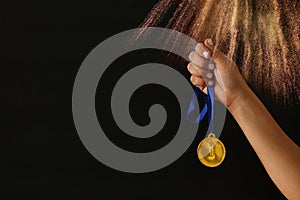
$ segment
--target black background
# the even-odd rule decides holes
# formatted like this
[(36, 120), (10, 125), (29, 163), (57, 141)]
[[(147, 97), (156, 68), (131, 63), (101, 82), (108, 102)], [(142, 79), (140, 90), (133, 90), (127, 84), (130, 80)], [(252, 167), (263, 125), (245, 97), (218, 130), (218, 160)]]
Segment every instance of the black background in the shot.
[[(268, 176), (254, 152), (232, 117), (228, 114), (221, 138), (227, 149), (227, 157), (220, 167), (212, 169), (202, 166), (197, 159), (195, 152), (197, 145), (204, 135), (200, 133), (186, 153), (171, 165), (158, 171), (144, 174), (130, 174), (116, 171), (103, 165), (91, 156), (80, 141), (73, 123), (71, 103), (72, 103), (72, 89), (76, 74), (83, 60), (92, 49), (105, 39), (122, 31), (138, 27), (157, 0), (77, 1), (58, 0), (56, 1), (19, 1), (1, 2), (0, 24), (1, 74), (2, 87), (1, 100), (1, 164), (1, 199), (168, 199), (284, 199)], [(150, 142), (134, 141), (123, 136), (118, 137), (119, 131), (109, 122), (100, 122), (107, 126), (111, 140), (123, 147), (137, 152), (150, 150), (153, 145), (158, 148), (170, 141), (176, 132), (176, 126), (170, 126), (170, 122), (174, 125), (178, 121), (177, 102), (171, 93), (166, 92), (166, 88), (155, 86), (147, 86), (135, 95), (136, 101), (131, 107), (132, 114), (141, 125), (149, 120), (145, 117), (148, 105), (159, 102), (168, 107), (168, 127)], [(299, 105), (288, 106), (275, 103), (268, 93), (258, 95), (285, 131), (299, 144)], [(124, 63), (136, 65), (142, 61), (147, 62), (157, 59), (154, 55), (147, 57), (146, 52), (137, 52), (137, 61), (127, 58)], [(109, 84), (109, 76), (103, 84), (103, 90), (111, 91)], [(188, 74), (184, 66), (176, 66), (188, 79)], [(97, 97), (97, 112), (102, 106), (101, 97)], [(122, 65), (121, 59), (111, 71), (117, 73), (117, 65)], [(207, 127), (202, 124), (199, 133)], [(155, 97), (149, 98), (155, 92)], [(112, 79), (116, 76), (110, 75)]]

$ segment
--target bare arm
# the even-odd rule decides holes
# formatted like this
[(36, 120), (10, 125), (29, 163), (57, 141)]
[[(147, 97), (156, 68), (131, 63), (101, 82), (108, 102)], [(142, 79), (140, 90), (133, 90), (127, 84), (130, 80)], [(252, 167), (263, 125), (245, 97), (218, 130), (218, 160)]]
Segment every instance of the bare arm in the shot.
[[(197, 45), (196, 52), (190, 54), (190, 58), (191, 62), (188, 68), (192, 75), (191, 80), (194, 84), (205, 91), (205, 87), (211, 80), (215, 81), (215, 92), (217, 97), (229, 110), (242, 129), (245, 135), (254, 149), (269, 175), (275, 184), (288, 199), (300, 199), (300, 148), (284, 133), (264, 106), (243, 80), (235, 64), (231, 61), (222, 53), (214, 49), (213, 45), (206, 40), (204, 44)], [(209, 57), (213, 57), (213, 59), (216, 64), (216, 69), (211, 70), (216, 79), (210, 79), (207, 70), (207, 62), (204, 60), (209, 60), (205, 51), (209, 52)]]
[(228, 109), (236, 120), (264, 166), (267, 172), (275, 184), (288, 199), (300, 199), (300, 148), (285, 134), (272, 117), (260, 101), (250, 89), (248, 86), (244, 86), (244, 94), (234, 101)]

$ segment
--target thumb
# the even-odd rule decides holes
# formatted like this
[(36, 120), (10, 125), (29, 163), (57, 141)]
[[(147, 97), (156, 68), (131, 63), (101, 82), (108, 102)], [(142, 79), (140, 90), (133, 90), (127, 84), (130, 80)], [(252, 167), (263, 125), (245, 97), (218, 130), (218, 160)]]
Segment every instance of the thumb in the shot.
[(212, 39), (206, 39), (204, 42), (205, 47), (209, 49), (211, 53), (212, 56), (211, 56), (216, 65), (216, 66), (218, 69), (222, 69), (226, 68), (227, 65), (228, 67), (228, 58), (220, 51), (215, 47), (213, 42)]
[(216, 61), (222, 58), (223, 57), (221, 52), (215, 47), (213, 42), (212, 39), (206, 39), (204, 42), (205, 47), (209, 49), (213, 58), (214, 58), (214, 61)]

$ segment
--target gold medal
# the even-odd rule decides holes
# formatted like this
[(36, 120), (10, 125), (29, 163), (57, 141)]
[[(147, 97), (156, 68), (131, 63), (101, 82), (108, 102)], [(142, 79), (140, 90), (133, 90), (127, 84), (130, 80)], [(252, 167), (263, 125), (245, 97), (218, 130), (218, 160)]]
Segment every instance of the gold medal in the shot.
[(226, 153), (226, 152), (225, 148), (223, 144), (219, 139), (215, 137), (215, 134), (211, 133), (210, 133), (207, 138), (203, 139), (199, 144), (197, 150), (197, 154), (199, 159), (201, 163), (208, 167), (216, 167), (220, 165), (223, 161), (225, 157)]

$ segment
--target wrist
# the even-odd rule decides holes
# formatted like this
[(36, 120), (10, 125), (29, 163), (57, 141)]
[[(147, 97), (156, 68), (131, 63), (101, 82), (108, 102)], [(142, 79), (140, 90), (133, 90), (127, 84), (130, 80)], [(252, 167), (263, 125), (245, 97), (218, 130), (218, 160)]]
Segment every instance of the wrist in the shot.
[(244, 80), (239, 84), (239, 88), (235, 91), (233, 96), (235, 96), (234, 98), (228, 106), (227, 104), (227, 108), (230, 112), (232, 114), (237, 110), (241, 108), (246, 102), (249, 97), (250, 95), (251, 97), (251, 90), (245, 81)]

